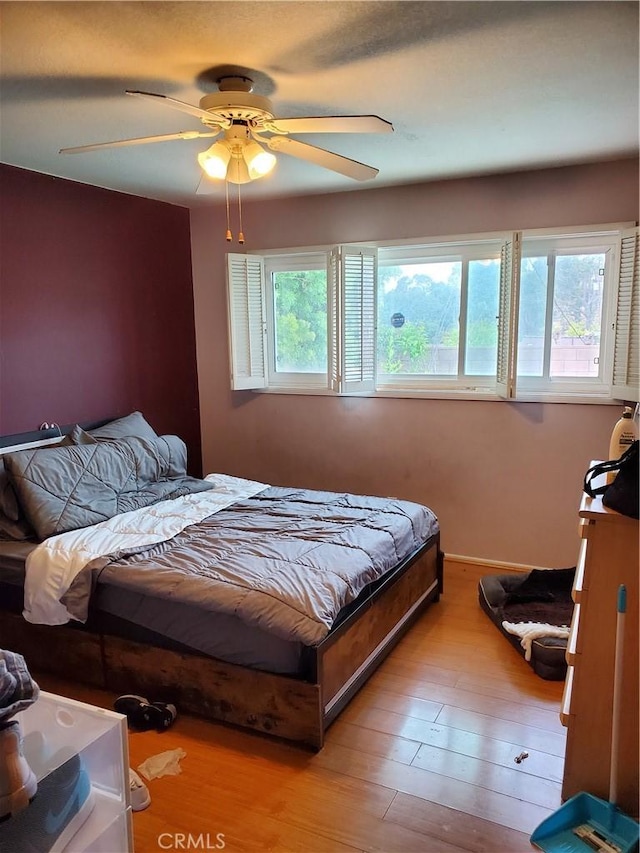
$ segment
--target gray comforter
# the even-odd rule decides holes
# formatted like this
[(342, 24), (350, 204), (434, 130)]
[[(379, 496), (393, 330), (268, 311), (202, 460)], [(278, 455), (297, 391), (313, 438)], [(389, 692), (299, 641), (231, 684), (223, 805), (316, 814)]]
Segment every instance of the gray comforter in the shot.
[(241, 501), (186, 529), (168, 541), (131, 556), (111, 562), (100, 572), (99, 581), (164, 599), (173, 600), (232, 615), (285, 639), (314, 645), (325, 637), (341, 609), (355, 599), (363, 588), (403, 560), (439, 530), (436, 517), (427, 507), (406, 501), (323, 492), (271, 487), (254, 497)]
[(363, 588), (411, 554), (439, 529), (435, 515), (424, 506), (401, 500), (271, 487), (214, 474), (215, 483), (186, 477), (184, 443), (172, 436), (153, 439), (129, 438), (105, 442), (19, 451), (5, 455), (5, 466), (23, 510), (42, 543), (27, 557), (24, 616), (30, 621), (62, 625), (71, 618), (85, 620), (94, 579), (145, 594), (231, 615), (284, 639), (312, 646), (324, 638), (343, 607), (353, 601)]

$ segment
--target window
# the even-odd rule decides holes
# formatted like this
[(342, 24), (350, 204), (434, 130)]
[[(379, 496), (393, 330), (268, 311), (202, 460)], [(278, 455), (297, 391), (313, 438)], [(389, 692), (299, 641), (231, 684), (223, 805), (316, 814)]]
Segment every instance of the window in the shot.
[(377, 388), (417, 388), (426, 386), (444, 388), (486, 388), (495, 386), (497, 347), (497, 324), (500, 271), (500, 242), (494, 240), (486, 243), (445, 244), (409, 249), (379, 250), (378, 285)]
[(605, 354), (608, 336), (607, 309), (604, 297), (614, 286), (618, 238), (605, 234), (604, 238), (577, 236), (523, 239), (520, 270), (517, 351), (517, 385), (521, 391), (553, 390), (574, 393), (590, 390), (599, 393), (606, 393), (610, 382)]
[(273, 272), (274, 354), (274, 369), (276, 373), (327, 373), (327, 290), (326, 271), (313, 269), (306, 270)]
[(273, 333), (267, 335), (267, 355), (270, 383), (283, 387), (326, 387), (328, 367), (328, 293), (326, 252), (293, 256), (273, 257), (265, 259), (264, 268), (266, 307), (267, 326)]
[(560, 233), (536, 231), (453, 240), (413, 246), (373, 247), (343, 246), (309, 252), (228, 256), (229, 317), (232, 387), (320, 393), (376, 393), (388, 395), (461, 396), (533, 400), (637, 399), (640, 379), (640, 287), (638, 283), (638, 228), (625, 231), (613, 227)]

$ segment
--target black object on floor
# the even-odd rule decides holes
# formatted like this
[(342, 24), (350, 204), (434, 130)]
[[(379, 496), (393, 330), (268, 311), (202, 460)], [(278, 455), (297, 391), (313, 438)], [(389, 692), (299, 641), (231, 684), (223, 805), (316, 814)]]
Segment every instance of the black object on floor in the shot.
[[(498, 629), (523, 657), (525, 653), (518, 636), (511, 634), (502, 627), (503, 621), (514, 622), (539, 622), (554, 625), (569, 625), (572, 617), (573, 605), (571, 594), (575, 572), (574, 567), (566, 569), (534, 570), (524, 576), (516, 573), (485, 576), (479, 581), (478, 590), (480, 606)], [(564, 680), (567, 668), (566, 655), (567, 639), (549, 636), (533, 639), (530, 664), (537, 675), (546, 680)]]
[(114, 703), (114, 709), (127, 717), (129, 727), (138, 731), (144, 731), (152, 729), (163, 731), (173, 724), (177, 716), (175, 705), (162, 702), (150, 702), (145, 698), (131, 693), (118, 697)]

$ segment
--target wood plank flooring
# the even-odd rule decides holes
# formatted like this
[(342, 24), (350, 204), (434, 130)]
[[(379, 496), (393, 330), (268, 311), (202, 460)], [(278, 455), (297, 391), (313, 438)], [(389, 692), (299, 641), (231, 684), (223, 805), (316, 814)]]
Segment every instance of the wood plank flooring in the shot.
[[(152, 803), (148, 810), (134, 814), (135, 853), (157, 853), (181, 832), (213, 850), (218, 832), (223, 834), (225, 851), (275, 851), (279, 853), (354, 853), (360, 851), (451, 853), (467, 852), (516, 853), (532, 850), (528, 837), (538, 823), (559, 807), (565, 736), (558, 714), (563, 684), (540, 680), (486, 618), (477, 604), (477, 579), (488, 570), (445, 566), (445, 595), (429, 609), (330, 728), (324, 749), (318, 755), (219, 725), (182, 715), (167, 732), (130, 733), (130, 763), (133, 768), (154, 754), (181, 746), (186, 752), (180, 775), (149, 781)], [(41, 687), (110, 708), (115, 696), (41, 675)], [(513, 761), (522, 751), (529, 754), (520, 764)]]

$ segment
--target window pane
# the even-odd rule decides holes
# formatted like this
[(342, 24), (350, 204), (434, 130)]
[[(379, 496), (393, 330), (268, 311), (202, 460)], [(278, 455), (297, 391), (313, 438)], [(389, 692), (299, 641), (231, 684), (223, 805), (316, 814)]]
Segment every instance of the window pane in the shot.
[(522, 258), (519, 314), (517, 370), (518, 376), (542, 376), (544, 363), (544, 347), (547, 292), (547, 255), (540, 257)]
[(275, 366), (277, 372), (327, 372), (327, 281), (326, 270), (305, 270), (273, 273), (275, 334)]
[(470, 261), (468, 268), (467, 329), (467, 343), (465, 359), (465, 374), (470, 375), (495, 375), (497, 362), (497, 322), (499, 294), (500, 259)]
[(458, 375), (459, 313), (460, 309), (461, 265), (460, 261), (435, 261), (394, 266), (379, 266), (378, 331), (377, 357), (379, 373), (406, 375)]
[(605, 254), (559, 255), (556, 259), (550, 373), (551, 377), (597, 377), (599, 373), (600, 342), (603, 295)]

